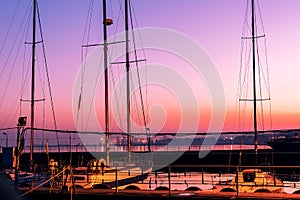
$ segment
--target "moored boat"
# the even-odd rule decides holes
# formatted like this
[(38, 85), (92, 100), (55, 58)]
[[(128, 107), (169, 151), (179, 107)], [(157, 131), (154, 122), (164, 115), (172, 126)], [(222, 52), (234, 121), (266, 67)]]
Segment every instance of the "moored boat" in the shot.
[(134, 163), (117, 163), (113, 166), (107, 166), (104, 159), (96, 160), (97, 159), (90, 161), (86, 167), (81, 167), (73, 168), (71, 174), (65, 176), (66, 180), (65, 186), (69, 189), (73, 187), (80, 188), (88, 189), (93, 188), (112, 188), (138, 182), (144, 180), (148, 175), (151, 171), (149, 166), (142, 166)]

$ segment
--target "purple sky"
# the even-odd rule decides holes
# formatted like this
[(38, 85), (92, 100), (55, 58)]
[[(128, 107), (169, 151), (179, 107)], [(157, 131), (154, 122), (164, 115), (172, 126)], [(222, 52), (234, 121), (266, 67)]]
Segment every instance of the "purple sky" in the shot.
[[(133, 4), (138, 27), (158, 27), (171, 29), (182, 33), (190, 37), (203, 47), (214, 63), (222, 79), (226, 100), (226, 118), (224, 130), (232, 130), (236, 99), (240, 60), (241, 36), (246, 4), (247, 0), (190, 0), (186, 1), (172, 0), (150, 0), (146, 1), (134, 0)], [(270, 1), (259, 1), (267, 40), (267, 48), (271, 87), (273, 128), (299, 128), (297, 118), (300, 117), (300, 96), (298, 92), (300, 65), (298, 53), (300, 49), (300, 42), (299, 38), (300, 32), (299, 15), (300, 1), (296, 0), (274, 0)], [(39, 5), (42, 25), (53, 95), (59, 128), (64, 129), (74, 129), (74, 124), (72, 113), (72, 96), (74, 84), (81, 62), (81, 45), (89, 2), (88, 0), (40, 0)], [(15, 125), (19, 112), (18, 108), (20, 96), (21, 76), (22, 78), (24, 40), (14, 69), (12, 64), (15, 57), (11, 56), (9, 63), (5, 69), (3, 67), (21, 22), (32, 1), (26, 0), (0, 0), (0, 43), (2, 48), (0, 56), (0, 70), (4, 72), (0, 79), (0, 95), (1, 101), (0, 110), (2, 114), (0, 121), (1, 127), (11, 127)], [(91, 26), (91, 43), (102, 42), (102, 0), (94, 0), (94, 16)], [(113, 18), (116, 26), (119, 7), (119, 1), (107, 1), (108, 16)], [(4, 40), (18, 2), (19, 6), (5, 45)], [(209, 95), (202, 83), (199, 87), (203, 89), (205, 104)], [(123, 30), (123, 16), (121, 16), (118, 31)], [(209, 117), (209, 112), (202, 103), (204, 116)], [(29, 29), (27, 41), (31, 41), (31, 34)], [(10, 79), (6, 94), (4, 95), (5, 87), (9, 80)], [(113, 28), (109, 28), (108, 34), (113, 34)], [(29, 89), (24, 95), (29, 99)], [(26, 45), (27, 50), (30, 54), (30, 46)], [(18, 40), (15, 49), (22, 42)], [(151, 97), (154, 105), (155, 95)], [(166, 129), (172, 130), (169, 124)], [(43, 93), (37, 93), (37, 98)], [(28, 112), (25, 107), (24, 115)], [(50, 121), (46, 126), (51, 127)], [(164, 59), (164, 56), (158, 57), (157, 58)], [(207, 123), (208, 119), (202, 119)], [(37, 50), (41, 50), (40, 45)], [(43, 106), (37, 106), (38, 109)]]

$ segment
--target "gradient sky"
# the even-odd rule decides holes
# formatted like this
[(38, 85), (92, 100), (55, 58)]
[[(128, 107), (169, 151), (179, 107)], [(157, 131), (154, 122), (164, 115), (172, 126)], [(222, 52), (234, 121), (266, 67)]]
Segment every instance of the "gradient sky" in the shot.
[[(228, 131), (237, 130), (234, 121), (240, 63), (241, 35), (247, 0), (190, 0), (186, 1), (172, 0), (134, 0), (133, 5), (139, 28), (146, 27), (158, 27), (171, 29), (182, 33), (190, 37), (203, 47), (214, 63), (222, 79), (226, 100), (226, 117), (223, 130)], [(272, 128), (277, 129), (299, 128), (300, 106), (300, 96), (298, 92), (300, 65), (299, 55), (300, 49), (300, 42), (299, 38), (300, 32), (299, 15), (300, 1), (296, 0), (274, 0), (270, 1), (259, 1), (267, 40), (267, 49), (271, 88)], [(74, 122), (72, 112), (72, 96), (74, 84), (81, 62), (81, 47), (89, 4), (89, 0), (40, 0), (39, 5), (44, 39), (58, 127), (60, 129), (74, 129)], [(24, 40), (14, 69), (13, 66), (14, 56), (11, 56), (9, 63), (4, 70), (4, 66), (20, 24), (31, 1), (27, 0), (0, 0), (0, 44), (1, 49), (0, 60), (0, 69), (4, 73), (0, 78), (0, 96), (1, 100), (0, 109), (1, 113), (0, 124), (2, 128), (15, 126), (19, 112), (20, 87), (22, 78)], [(151, 130), (171, 132), (177, 130), (180, 121), (178, 113), (178, 103), (172, 95), (164, 96), (163, 88), (151, 90), (150, 104), (165, 104), (164, 109), (170, 114), (164, 126), (152, 124)], [(191, 74), (190, 79), (197, 91), (196, 97), (201, 100), (200, 107), (201, 117), (199, 125), (199, 131), (205, 131), (210, 121), (210, 109), (209, 94), (203, 80), (199, 80), (198, 84)], [(102, 41), (102, 0), (95, 0), (90, 42), (95, 43)], [(153, 59), (151, 62), (173, 65), (175, 61), (158, 61), (165, 59), (176, 59), (170, 55), (152, 56), (150, 51), (148, 59)], [(108, 1), (108, 17), (117, 17), (119, 1)], [(20, 2), (16, 15), (5, 44), (5, 38), (18, 3)], [(181, 65), (180, 72), (189, 77), (188, 72), (183, 70), (186, 63), (178, 61), (176, 65)], [(160, 110), (153, 110), (151, 117), (161, 117)], [(29, 109), (23, 106), (22, 114), (27, 115)], [(24, 99), (29, 98), (29, 89), (24, 94)], [(98, 116), (101, 121), (101, 105), (96, 104), (100, 109)], [(52, 123), (47, 121), (45, 127), (52, 127)], [(31, 34), (29, 29), (27, 42), (31, 40)], [(6, 85), (9, 81), (7, 92), (4, 97)], [(43, 105), (38, 105), (36, 109), (41, 109)], [(27, 45), (27, 50), (30, 54), (30, 46)], [(37, 98), (43, 93), (37, 92)], [(37, 118), (43, 116), (37, 113)], [(120, 22), (121, 30), (124, 25)], [(41, 51), (40, 45), (36, 50)], [(41, 57), (39, 62), (43, 62)]]

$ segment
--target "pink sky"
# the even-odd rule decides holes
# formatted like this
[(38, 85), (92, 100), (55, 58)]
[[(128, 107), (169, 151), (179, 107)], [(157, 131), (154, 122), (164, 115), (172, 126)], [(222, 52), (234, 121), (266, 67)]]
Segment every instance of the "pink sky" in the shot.
[[(165, 0), (137, 1), (133, 3), (139, 27), (158, 27), (171, 29), (182, 33), (190, 37), (203, 47), (214, 63), (222, 80), (226, 99), (226, 118), (224, 126), (224, 131), (239, 131), (234, 123), (236, 97), (239, 69), (242, 25), (247, 1), (229, 0), (224, 1), (214, 0), (193, 0), (185, 1)], [(267, 38), (268, 61), (270, 74), (272, 106), (272, 128), (277, 129), (299, 128), (298, 121), (300, 114), (298, 87), (299, 83), (299, 67), (300, 63), (298, 54), (300, 45), (299, 11), (300, 5), (299, 0), (273, 0), (271, 1), (260, 1), (260, 5)], [(89, 2), (85, 0), (52, 0), (39, 2), (46, 53), (48, 63), (58, 128), (63, 129), (74, 129), (72, 98), (75, 80), (80, 68), (81, 60), (81, 44)], [(17, 50), (14, 51), (6, 68), (3, 68), (21, 22), (31, 1), (27, 0), (22, 0), (3, 49), (0, 55), (0, 71), (4, 70), (4, 74), (0, 78), (0, 109), (2, 116), (0, 120), (1, 127), (15, 127), (19, 113), (19, 105), (24, 53), (24, 41), (18, 40), (14, 49), (21, 43), (21, 49), (14, 68), (13, 64)], [(195, 79), (190, 70), (184, 70), (187, 66), (187, 62), (178, 60), (171, 55), (162, 53), (154, 56), (149, 51), (149, 62), (171, 65), (181, 73), (188, 77), (193, 89), (197, 90), (196, 95), (199, 101), (199, 111), (201, 115), (199, 126), (199, 131), (205, 131), (209, 125), (211, 113), (210, 96), (203, 79)], [(162, 88), (151, 87), (149, 101), (150, 105), (161, 104), (169, 114), (166, 122), (161, 130), (157, 127), (151, 127), (151, 130), (171, 132), (177, 130), (180, 120), (180, 110), (174, 96), (163, 92)], [(0, 1), (0, 47), (4, 44), (4, 40), (15, 9), (18, 4), (18, 0)], [(102, 8), (101, 1), (95, 0), (94, 19), (91, 25), (91, 43), (100, 43), (102, 39)], [(114, 17), (115, 27), (109, 27), (109, 34), (112, 35), (117, 23), (117, 19), (119, 4), (108, 6), (108, 16)], [(53, 127), (50, 109), (49, 96), (46, 96), (48, 103), (46, 103), (47, 116), (46, 127)], [(22, 114), (29, 115), (28, 103), (23, 105)], [(101, 103), (97, 103), (99, 120), (102, 112)], [(29, 98), (29, 85), (24, 94), (24, 98)], [(38, 86), (37, 98), (44, 96)], [(117, 31), (123, 30), (123, 24), (121, 20)], [(31, 41), (30, 28), (26, 41)], [(9, 81), (7, 92), (4, 96), (5, 86)], [(41, 110), (42, 104), (38, 103), (36, 110)], [(30, 55), (30, 46), (27, 45), (27, 55)], [(101, 98), (99, 86), (97, 101)], [(41, 122), (37, 119), (37, 125), (42, 126)], [(42, 57), (39, 57), (38, 63), (42, 63)], [(41, 118), (42, 114), (36, 114), (37, 118)], [(41, 51), (40, 44), (36, 51)], [(24, 63), (29, 63), (29, 59)]]

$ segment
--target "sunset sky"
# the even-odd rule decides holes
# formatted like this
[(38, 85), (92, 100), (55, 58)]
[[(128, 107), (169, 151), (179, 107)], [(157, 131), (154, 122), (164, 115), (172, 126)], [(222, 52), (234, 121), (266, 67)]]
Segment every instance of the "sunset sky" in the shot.
[[(225, 116), (224, 131), (238, 131), (236, 103), (240, 64), (242, 30), (247, 0), (190, 0), (186, 1), (172, 0), (134, 0), (132, 3), (135, 15), (134, 24), (140, 28), (153, 27), (163, 28), (175, 31), (189, 38), (203, 48), (214, 64), (223, 84), (225, 99)], [(72, 106), (76, 104), (73, 94), (82, 61), (81, 48), (90, 0), (42, 0), (38, 1), (47, 60), (52, 90), (58, 129), (75, 129), (75, 124)], [(282, 129), (299, 128), (300, 110), (300, 97), (298, 93), (300, 65), (299, 53), (300, 49), (300, 12), (300, 0), (277, 0), (267, 1), (261, 0), (260, 5), (266, 38), (271, 91), (272, 126), (266, 125), (264, 129)], [(12, 127), (16, 125), (20, 110), (19, 104), (22, 79), (30, 63), (29, 57), (31, 46), (23, 43), (31, 41), (31, 15), (28, 10), (33, 2), (29, 0), (0, 0), (0, 110), (1, 114), (0, 123), (1, 128)], [(170, 67), (186, 79), (194, 93), (198, 108), (186, 107), (185, 112), (199, 112), (200, 116), (197, 131), (207, 131), (210, 121), (212, 105), (209, 87), (205, 81), (206, 77), (196, 76), (189, 66), (189, 60), (184, 60), (167, 52), (152, 50), (145, 51), (148, 64), (156, 64)], [(176, 93), (169, 90), (168, 85), (161, 85), (157, 83), (149, 85), (148, 102), (150, 107), (151, 117), (148, 126), (154, 132), (169, 132), (178, 131), (181, 125), (180, 102)], [(102, 0), (94, 0), (93, 18), (91, 22), (90, 43), (102, 43)], [(114, 25), (108, 28), (109, 37), (124, 30), (123, 14), (119, 15), (120, 1), (107, 1), (108, 18), (114, 18)], [(103, 126), (103, 88), (100, 83), (95, 93), (98, 119)], [(44, 127), (53, 128), (48, 90), (45, 86), (47, 118)], [(43, 103), (36, 103), (37, 126), (41, 127), (42, 123), (37, 121), (44, 114), (38, 114), (42, 108)], [(22, 115), (29, 115), (29, 103), (24, 102), (22, 106)], [(26, 84), (23, 96), (27, 100), (30, 96), (30, 87)], [(36, 98), (42, 98), (42, 90), (37, 86)], [(37, 53), (39, 66), (44, 62), (41, 53)], [(181, 131), (187, 132), (192, 130), (185, 124)], [(251, 130), (252, 125), (249, 121), (244, 130)], [(26, 25), (28, 16), (28, 31), (25, 27), (19, 32), (19, 28)], [(37, 51), (42, 52), (41, 44), (37, 44)], [(14, 51), (10, 49), (15, 40)], [(37, 79), (37, 85), (44, 83)], [(27, 52), (24, 60), (24, 51), (25, 47)], [(43, 73), (41, 67), (41, 72), (37, 71), (37, 75)], [(43, 79), (47, 87), (45, 74)], [(159, 120), (166, 121), (160, 125)], [(24, 18), (24, 25), (20, 25)], [(17, 57), (18, 45), (20, 49)], [(123, 13), (123, 0), (121, 6)], [(38, 42), (41, 36), (37, 36)], [(143, 40), (143, 34), (140, 39)], [(21, 37), (24, 32), (25, 36)]]

